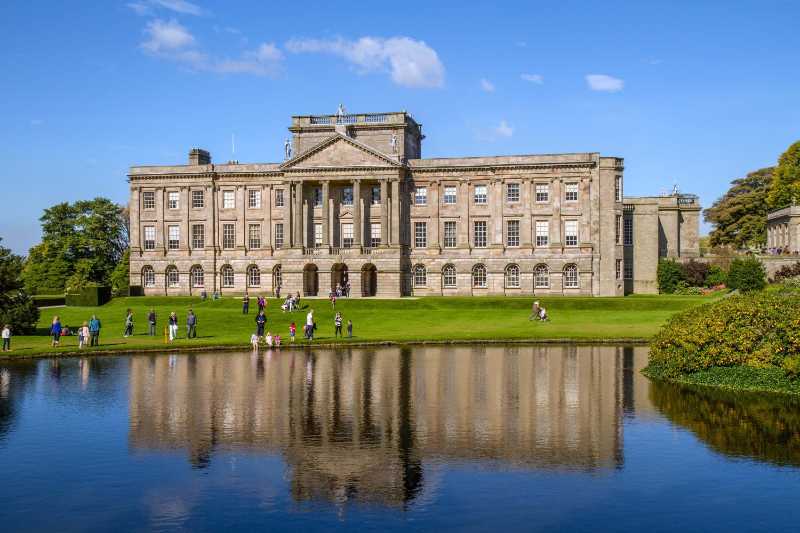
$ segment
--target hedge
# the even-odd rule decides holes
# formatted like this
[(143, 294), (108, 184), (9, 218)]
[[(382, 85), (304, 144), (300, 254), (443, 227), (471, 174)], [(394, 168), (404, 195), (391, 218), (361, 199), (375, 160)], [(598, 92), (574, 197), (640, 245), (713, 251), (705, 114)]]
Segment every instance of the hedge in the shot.
[(37, 307), (41, 307), (56, 306), (65, 305), (65, 295), (34, 295), (31, 297), (34, 303)]
[(77, 307), (90, 307), (99, 306), (104, 304), (111, 300), (111, 287), (107, 286), (88, 286), (83, 288), (79, 294), (66, 294), (66, 305)]

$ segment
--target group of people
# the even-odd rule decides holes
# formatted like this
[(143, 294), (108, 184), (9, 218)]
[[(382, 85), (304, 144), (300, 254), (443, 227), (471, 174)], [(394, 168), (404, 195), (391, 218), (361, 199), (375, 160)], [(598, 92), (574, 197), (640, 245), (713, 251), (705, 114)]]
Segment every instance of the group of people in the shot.
[[(197, 328), (198, 318), (191, 307), (186, 315), (186, 339), (197, 338)], [(179, 322), (177, 315), (173, 310), (168, 317), (167, 322), (167, 335), (170, 342), (178, 338)], [(148, 326), (148, 336), (156, 336), (157, 328), (157, 314), (152, 307), (147, 316)], [(126, 334), (128, 331), (127, 327), (129, 319), (131, 324), (130, 333), (132, 336), (133, 332), (132, 322), (133, 320), (131, 310), (128, 310), (128, 315), (126, 319)]]
[(300, 293), (298, 292), (295, 297), (290, 293), (287, 297), (284, 302), (281, 306), (282, 311), (287, 312), (292, 312), (295, 310), (300, 308)]
[[(94, 346), (99, 346), (99, 338), (101, 327), (101, 321), (93, 314), (89, 320), (84, 322), (74, 330), (62, 324), (59, 316), (54, 316), (50, 327), (51, 346), (55, 347), (59, 346), (63, 337), (77, 335), (78, 339), (78, 347), (82, 348), (87, 345)], [(4, 342), (4, 352), (6, 345), (6, 330), (8, 330), (8, 348), (10, 351), (10, 328), (7, 324), (2, 333)]]
[[(281, 346), (281, 337), (277, 334), (273, 335), (271, 331), (266, 331), (267, 318), (264, 309), (261, 309), (255, 318), (256, 330), (250, 337), (250, 342), (254, 349), (258, 349), (262, 342), (268, 347), (277, 347)], [(310, 309), (307, 314), (305, 323), (303, 325), (303, 335), (306, 340), (311, 341), (314, 339), (314, 335), (317, 329), (317, 325), (314, 316), (314, 310)], [(343, 328), (344, 320), (341, 312), (336, 312), (334, 318), (334, 333), (336, 338), (344, 338)], [(291, 344), (295, 342), (297, 330), (297, 325), (293, 320), (289, 326), (289, 336)], [(353, 333), (353, 325), (352, 320), (348, 320), (346, 325), (347, 337), (352, 339)]]

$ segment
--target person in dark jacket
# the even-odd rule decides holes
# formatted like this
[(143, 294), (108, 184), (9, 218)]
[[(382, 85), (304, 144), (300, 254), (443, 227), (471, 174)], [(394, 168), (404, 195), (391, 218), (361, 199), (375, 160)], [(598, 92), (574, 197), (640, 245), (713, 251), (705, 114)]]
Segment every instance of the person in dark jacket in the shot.
[(256, 317), (255, 320), (257, 327), (257, 336), (261, 339), (264, 335), (265, 325), (267, 321), (267, 318), (262, 309)]
[(51, 326), (50, 332), (52, 339), (52, 347), (55, 347), (59, 345), (62, 331), (62, 325), (58, 316), (54, 316)]
[(177, 338), (178, 328), (178, 317), (174, 311), (168, 316), (169, 340), (172, 341)]
[(187, 315), (187, 338), (196, 338), (196, 332), (197, 318), (192, 309), (190, 309)]
[(155, 336), (156, 332), (156, 314), (154, 310), (155, 309), (151, 309), (148, 315), (149, 332), (149, 336)]
[(246, 291), (245, 293), (242, 300), (242, 313), (244, 314), (248, 314), (249, 312), (249, 303), (250, 299), (249, 295)]

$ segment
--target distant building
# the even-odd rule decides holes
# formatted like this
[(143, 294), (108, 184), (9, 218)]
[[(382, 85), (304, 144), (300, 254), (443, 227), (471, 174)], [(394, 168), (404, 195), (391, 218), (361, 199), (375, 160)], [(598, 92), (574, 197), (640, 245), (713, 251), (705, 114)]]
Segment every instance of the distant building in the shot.
[(771, 253), (780, 254), (786, 253), (797, 254), (800, 250), (800, 206), (794, 205), (770, 212), (767, 216), (767, 247)]
[(656, 266), (659, 257), (698, 256), (698, 198), (677, 193), (665, 197), (623, 198), (623, 159), (590, 153), (422, 159), (422, 127), (407, 112), (295, 116), (289, 129), (293, 140), (285, 144), (286, 159), (283, 163), (214, 164), (208, 151), (192, 149), (187, 166), (135, 166), (130, 169), (131, 285), (142, 287), (145, 294), (190, 294), (202, 291), (272, 293), (326, 294), (338, 286), (351, 286), (351, 296), (452, 295), (584, 295), (611, 296), (634, 292), (656, 292)]

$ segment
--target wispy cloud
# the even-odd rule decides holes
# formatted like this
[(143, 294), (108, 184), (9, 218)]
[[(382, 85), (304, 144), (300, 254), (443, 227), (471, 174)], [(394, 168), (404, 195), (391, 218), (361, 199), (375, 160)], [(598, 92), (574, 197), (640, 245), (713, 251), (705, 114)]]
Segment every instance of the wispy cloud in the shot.
[(422, 41), (403, 36), (389, 38), (363, 37), (355, 41), (340, 38), (327, 40), (313, 39), (293, 39), (286, 43), (286, 49), (293, 53), (326, 53), (341, 57), (356, 67), (359, 73), (380, 72), (388, 72), (393, 82), (402, 86), (414, 88), (435, 88), (444, 86), (444, 67), (435, 50)]
[(588, 85), (591, 90), (605, 92), (620, 92), (624, 87), (624, 80), (603, 74), (588, 74), (585, 78)]
[(215, 58), (200, 50), (194, 37), (189, 30), (175, 20), (165, 21), (157, 19), (147, 23), (144, 31), (146, 38), (141, 44), (142, 49), (148, 54), (175, 62), (191, 70), (228, 74), (249, 74), (261, 76), (274, 76), (280, 73), (284, 57), (282, 52), (272, 43), (263, 43), (253, 50), (246, 51), (238, 58)]
[(126, 4), (126, 6), (140, 16), (153, 15), (157, 9), (165, 9), (179, 14), (188, 15), (200, 16), (209, 14), (209, 12), (196, 4), (183, 0), (139, 0)]
[(527, 81), (534, 84), (541, 85), (544, 83), (544, 79), (542, 75), (537, 74), (524, 73), (520, 76), (522, 80)]
[(513, 136), (513, 127), (509, 126), (506, 120), (501, 120), (499, 124), (495, 127), (493, 131), (497, 136), (509, 138)]
[(492, 83), (488, 80), (484, 78), (480, 80), (480, 88), (485, 92), (486, 92), (490, 93), (495, 91), (495, 87), (493, 83)]

